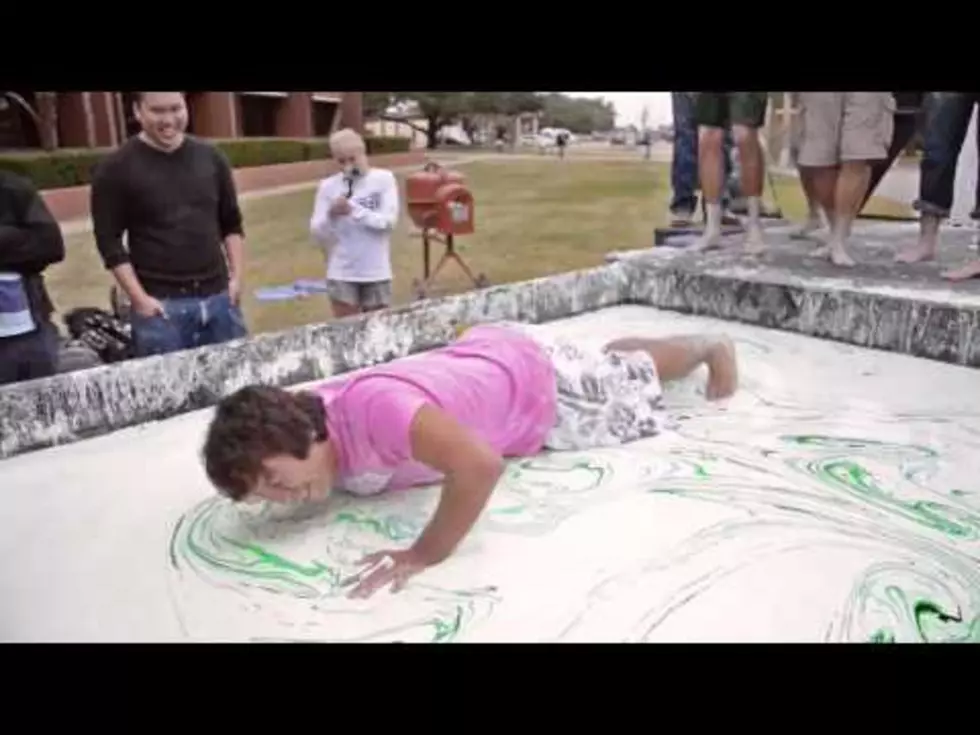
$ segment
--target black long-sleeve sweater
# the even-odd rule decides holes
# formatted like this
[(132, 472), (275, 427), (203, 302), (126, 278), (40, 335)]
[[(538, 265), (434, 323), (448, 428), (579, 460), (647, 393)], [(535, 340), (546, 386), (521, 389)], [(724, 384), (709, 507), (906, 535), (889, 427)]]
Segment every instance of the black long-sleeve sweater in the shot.
[(43, 272), (47, 267), (64, 259), (65, 247), (61, 229), (34, 185), (28, 180), (10, 172), (0, 170), (0, 271), (19, 273), (22, 277), (33, 315), (37, 321), (47, 321), (54, 309), (44, 284)]
[(242, 217), (229, 163), (222, 153), (210, 143), (188, 136), (176, 151), (165, 152), (152, 147), (136, 136), (130, 139), (100, 165), (93, 180), (91, 192), (91, 207), (95, 240), (106, 268), (112, 269), (129, 261), (147, 294), (157, 298), (212, 295), (227, 288), (228, 272), (222, 241), (230, 234), (243, 234)]

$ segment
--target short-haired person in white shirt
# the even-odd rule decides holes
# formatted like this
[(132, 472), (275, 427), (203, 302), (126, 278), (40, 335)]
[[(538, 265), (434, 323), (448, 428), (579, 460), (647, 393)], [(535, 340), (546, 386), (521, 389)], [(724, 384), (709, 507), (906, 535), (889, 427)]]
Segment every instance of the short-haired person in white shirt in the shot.
[(390, 239), (399, 217), (400, 205), (398, 183), (390, 170), (369, 167), (364, 139), (352, 129), (343, 129), (334, 133), (329, 140), (332, 157), (341, 166), (341, 171), (321, 181), (318, 188), (310, 224), (311, 233), (327, 255), (327, 290), (334, 316), (340, 318), (367, 311), (382, 309), (390, 305), (392, 273), (390, 259)]

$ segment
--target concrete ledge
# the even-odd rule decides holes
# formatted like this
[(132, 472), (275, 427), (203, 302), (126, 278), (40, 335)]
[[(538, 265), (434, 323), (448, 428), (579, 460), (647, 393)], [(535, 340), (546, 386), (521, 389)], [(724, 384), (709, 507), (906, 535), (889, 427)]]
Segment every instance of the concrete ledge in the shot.
[(748, 279), (730, 275), (659, 267), (644, 263), (639, 265), (643, 272), (634, 283), (633, 301), (659, 308), (774, 328), (866, 347), (896, 352), (974, 367), (980, 367), (980, 308), (921, 301), (909, 296), (890, 296), (848, 288), (830, 288), (761, 279)]
[[(667, 247), (615, 254), (610, 259), (637, 266), (631, 299), (660, 308), (731, 320), (972, 367), (980, 367), (980, 281), (952, 285), (938, 279), (938, 264), (921, 264), (914, 267), (895, 265), (891, 259), (896, 246), (917, 231), (892, 224), (862, 227), (863, 243), (854, 248), (861, 264), (853, 269), (839, 269), (822, 260), (809, 258), (809, 245), (779, 241), (779, 230), (771, 232), (771, 250), (760, 259), (744, 255), (735, 244), (731, 249), (707, 253), (694, 253)], [(970, 257), (967, 246), (969, 234), (964, 232), (961, 244), (947, 240), (953, 262)]]
[(934, 266), (901, 270), (873, 258), (857, 269), (842, 271), (818, 261), (807, 261), (796, 243), (793, 250), (775, 250), (762, 259), (746, 257), (736, 250), (701, 255), (663, 247), (614, 257), (618, 261), (602, 267), (424, 301), (390, 311), (264, 335), (219, 346), (103, 367), (0, 388), (0, 458), (6, 457), (212, 406), (223, 396), (250, 382), (289, 386), (323, 378), (439, 346), (452, 338), (454, 323), (476, 323), (505, 319), (544, 322), (627, 302), (751, 324), (962, 365), (980, 367), (980, 281), (952, 287), (936, 282)]
[[(242, 193), (317, 180), (338, 171), (336, 163), (331, 160), (317, 160), (235, 169), (233, 173), (238, 192)], [(45, 190), (40, 193), (54, 216), (60, 223), (90, 217), (90, 186), (81, 186)], [(379, 167), (394, 167), (420, 163), (426, 158), (426, 151), (419, 150), (402, 153), (372, 156), (372, 161)]]
[(244, 385), (254, 383), (288, 386), (323, 378), (442, 345), (452, 339), (454, 323), (475, 323), (508, 319), (542, 323), (621, 303), (630, 291), (628, 264), (619, 264), (421, 302), (387, 312), (258, 336), (222, 345), (132, 361), (0, 388), (0, 457), (7, 457), (205, 408)]

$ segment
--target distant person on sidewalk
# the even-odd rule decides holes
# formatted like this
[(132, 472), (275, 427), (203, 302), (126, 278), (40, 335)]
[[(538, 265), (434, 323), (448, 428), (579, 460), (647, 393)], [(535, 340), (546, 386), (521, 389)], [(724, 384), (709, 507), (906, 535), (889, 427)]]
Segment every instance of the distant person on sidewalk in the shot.
[(829, 217), (831, 230), (825, 253), (837, 266), (852, 266), (856, 263), (846, 249), (853, 223), (864, 202), (871, 175), (871, 162), (887, 158), (893, 133), (895, 104), (892, 92), (801, 92), (801, 136), (798, 163), (805, 177), (809, 176), (815, 200)]
[(568, 144), (568, 134), (563, 131), (557, 134), (555, 140), (558, 152), (559, 158), (563, 159), (565, 156), (566, 148)]
[(642, 146), (644, 154), (644, 160), (650, 160), (652, 154), (653, 136), (651, 131), (647, 128), (645, 128), (642, 133), (640, 144)]
[(698, 156), (701, 187), (705, 203), (706, 223), (704, 234), (695, 245), (695, 249), (706, 250), (719, 245), (723, 221), (723, 207), (722, 198), (725, 175), (724, 137), (726, 129), (730, 128), (739, 152), (741, 191), (746, 201), (747, 214), (745, 247), (748, 252), (760, 252), (765, 245), (761, 223), (764, 162), (758, 131), (764, 123), (768, 96), (766, 92), (698, 92), (695, 103), (695, 119), (699, 127)]
[(228, 341), (247, 335), (246, 325), (240, 307), (244, 269), (244, 232), (232, 171), (227, 159), (214, 145), (185, 134), (188, 116), (184, 95), (179, 92), (141, 92), (134, 107), (142, 131), (123, 144), (100, 165), (92, 183), (91, 204), (94, 234), (101, 257), (130, 302), (134, 345), (137, 356), (160, 354)]
[(498, 125), (496, 129), (495, 142), (494, 144), (495, 148), (498, 152), (502, 152), (506, 145), (508, 136), (506, 126), (502, 125)]
[(50, 321), (54, 309), (45, 287), (43, 273), (48, 266), (62, 261), (66, 255), (61, 229), (33, 184), (29, 180), (0, 169), (0, 385), (50, 376), (57, 372), (59, 340), (56, 327)]
[(386, 169), (370, 167), (363, 138), (353, 130), (344, 129), (334, 133), (330, 139), (331, 152), (341, 171), (321, 181), (317, 190), (310, 226), (311, 234), (327, 253), (327, 291), (335, 318), (339, 318), (389, 307), (392, 297), (392, 272), (390, 256), (390, 241), (400, 213), (400, 201), (397, 181), (393, 173)]
[[(933, 92), (926, 98), (923, 150), (920, 166), (920, 194), (913, 207), (920, 212), (920, 236), (916, 244), (901, 251), (896, 257), (899, 262), (911, 263), (934, 259), (936, 254), (941, 223), (950, 213), (953, 203), (954, 186), (958, 159), (968, 131), (970, 120), (980, 96), (973, 92)], [(964, 280), (980, 276), (980, 260), (974, 260), (963, 267), (945, 272), (943, 276), (951, 280)], [(971, 218), (980, 220), (980, 175)], [(980, 148), (980, 125), (977, 134)]]
[[(696, 92), (671, 92), (674, 135), (671, 168), (672, 199), (669, 207), (671, 227), (688, 227), (694, 224), (698, 205), (698, 192), (700, 188), (698, 170), (698, 130), (695, 114)], [(724, 140), (724, 156), (726, 186), (723, 195), (723, 211), (730, 202), (738, 200), (740, 196), (737, 174), (732, 157), (732, 140), (727, 131)], [(723, 224), (739, 224), (737, 219), (725, 213), (723, 217)]]

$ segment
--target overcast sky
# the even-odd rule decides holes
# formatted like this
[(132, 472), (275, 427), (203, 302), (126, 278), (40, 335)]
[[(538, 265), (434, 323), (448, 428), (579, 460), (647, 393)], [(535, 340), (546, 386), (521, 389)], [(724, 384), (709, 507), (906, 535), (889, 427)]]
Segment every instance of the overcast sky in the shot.
[(602, 97), (614, 104), (618, 114), (617, 125), (639, 124), (643, 107), (647, 106), (649, 113), (649, 125), (654, 126), (671, 122), (670, 92), (565, 92), (569, 95), (587, 97)]

